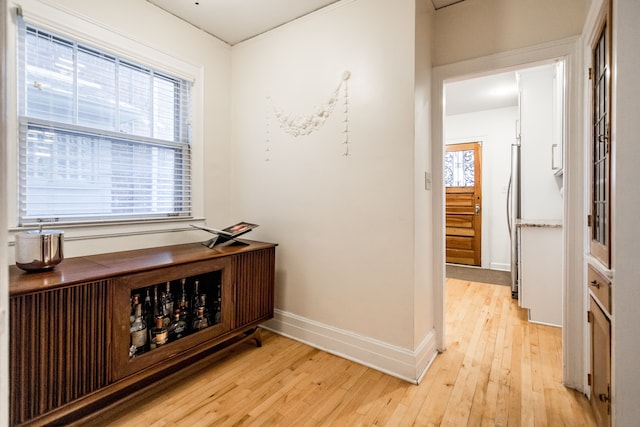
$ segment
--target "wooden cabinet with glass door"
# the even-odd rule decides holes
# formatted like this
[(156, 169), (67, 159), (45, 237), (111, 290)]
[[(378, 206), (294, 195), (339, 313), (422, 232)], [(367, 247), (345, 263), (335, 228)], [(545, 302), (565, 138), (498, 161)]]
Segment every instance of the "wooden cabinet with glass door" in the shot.
[(591, 132), (589, 138), (590, 166), (590, 211), (588, 216), (590, 257), (587, 269), (587, 285), (590, 303), (588, 315), (590, 326), (590, 372), (589, 376), (590, 400), (599, 425), (610, 426), (612, 407), (615, 403), (611, 401), (611, 347), (612, 314), (611, 245), (611, 177), (612, 173), (611, 152), (613, 143), (610, 130), (611, 116), (611, 5), (609, 1), (604, 1), (598, 25), (591, 44), (591, 66), (589, 70), (591, 93), (590, 109), (591, 113)]
[[(246, 341), (254, 341), (260, 346), (259, 325), (274, 316), (275, 243), (244, 241), (242, 245), (229, 245), (212, 249), (198, 243), (152, 248), (66, 259), (55, 270), (33, 274), (22, 272), (15, 266), (10, 266), (10, 425), (67, 425), (97, 415), (100, 410), (132, 397), (151, 386), (166, 384), (194, 372), (218, 357), (221, 351)], [(170, 315), (180, 321), (180, 313), (185, 314), (179, 330), (172, 328)]]

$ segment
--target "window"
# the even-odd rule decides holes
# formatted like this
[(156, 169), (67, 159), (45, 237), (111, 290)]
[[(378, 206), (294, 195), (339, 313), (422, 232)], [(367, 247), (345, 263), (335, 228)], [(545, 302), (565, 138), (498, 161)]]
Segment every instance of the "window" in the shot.
[(473, 187), (475, 184), (475, 149), (470, 150), (452, 151), (448, 151), (445, 153), (444, 164), (445, 186), (448, 187)]
[(191, 82), (64, 37), (26, 23), (21, 23), (19, 38), (19, 120), (18, 219), (21, 226), (43, 221), (88, 222), (184, 217), (191, 217)]

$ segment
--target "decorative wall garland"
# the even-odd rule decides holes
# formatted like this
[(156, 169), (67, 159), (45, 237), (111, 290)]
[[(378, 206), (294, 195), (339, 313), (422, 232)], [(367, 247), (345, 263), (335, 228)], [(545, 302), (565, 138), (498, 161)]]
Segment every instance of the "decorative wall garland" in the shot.
[(271, 113), (279, 123), (279, 127), (285, 132), (295, 137), (308, 135), (320, 129), (331, 114), (339, 102), (340, 93), (343, 88), (344, 124), (343, 132), (344, 136), (343, 143), (345, 147), (343, 152), (343, 156), (349, 156), (350, 131), (349, 126), (349, 106), (348, 81), (351, 75), (350, 71), (345, 71), (342, 76), (342, 79), (338, 86), (326, 103), (315, 108), (313, 113), (305, 116), (297, 114), (285, 114), (282, 109), (277, 107), (271, 102), (271, 97), (266, 97), (271, 107), (267, 109), (266, 122), (266, 156), (265, 161), (271, 161), (271, 132), (270, 128), (271, 118)]

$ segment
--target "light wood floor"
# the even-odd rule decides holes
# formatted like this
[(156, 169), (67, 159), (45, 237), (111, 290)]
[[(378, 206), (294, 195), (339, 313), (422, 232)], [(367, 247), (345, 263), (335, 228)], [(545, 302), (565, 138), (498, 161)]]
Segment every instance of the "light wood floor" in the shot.
[(414, 385), (272, 333), (263, 332), (263, 348), (241, 347), (209, 368), (166, 389), (129, 402), (92, 421), (90, 425), (133, 426), (315, 426), (319, 425), (360, 426), (595, 426), (593, 416), (586, 397), (561, 385), (561, 329), (527, 323), (525, 314), (510, 297), (510, 287), (481, 284), (452, 279), (447, 280), (447, 351), (438, 355), (419, 386)]

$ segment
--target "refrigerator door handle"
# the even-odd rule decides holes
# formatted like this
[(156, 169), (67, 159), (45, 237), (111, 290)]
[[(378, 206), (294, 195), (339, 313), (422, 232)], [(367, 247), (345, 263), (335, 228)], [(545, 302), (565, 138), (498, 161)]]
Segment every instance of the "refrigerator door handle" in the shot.
[(507, 201), (508, 223), (511, 247), (511, 286), (512, 298), (518, 298), (519, 284), (519, 234), (517, 222), (520, 216), (520, 196), (519, 192), (520, 188), (520, 145), (518, 140), (511, 147), (511, 173), (508, 188)]
[(512, 228), (511, 207), (512, 185), (512, 176), (509, 177), (507, 192), (506, 203), (507, 224), (510, 238), (512, 238)]

